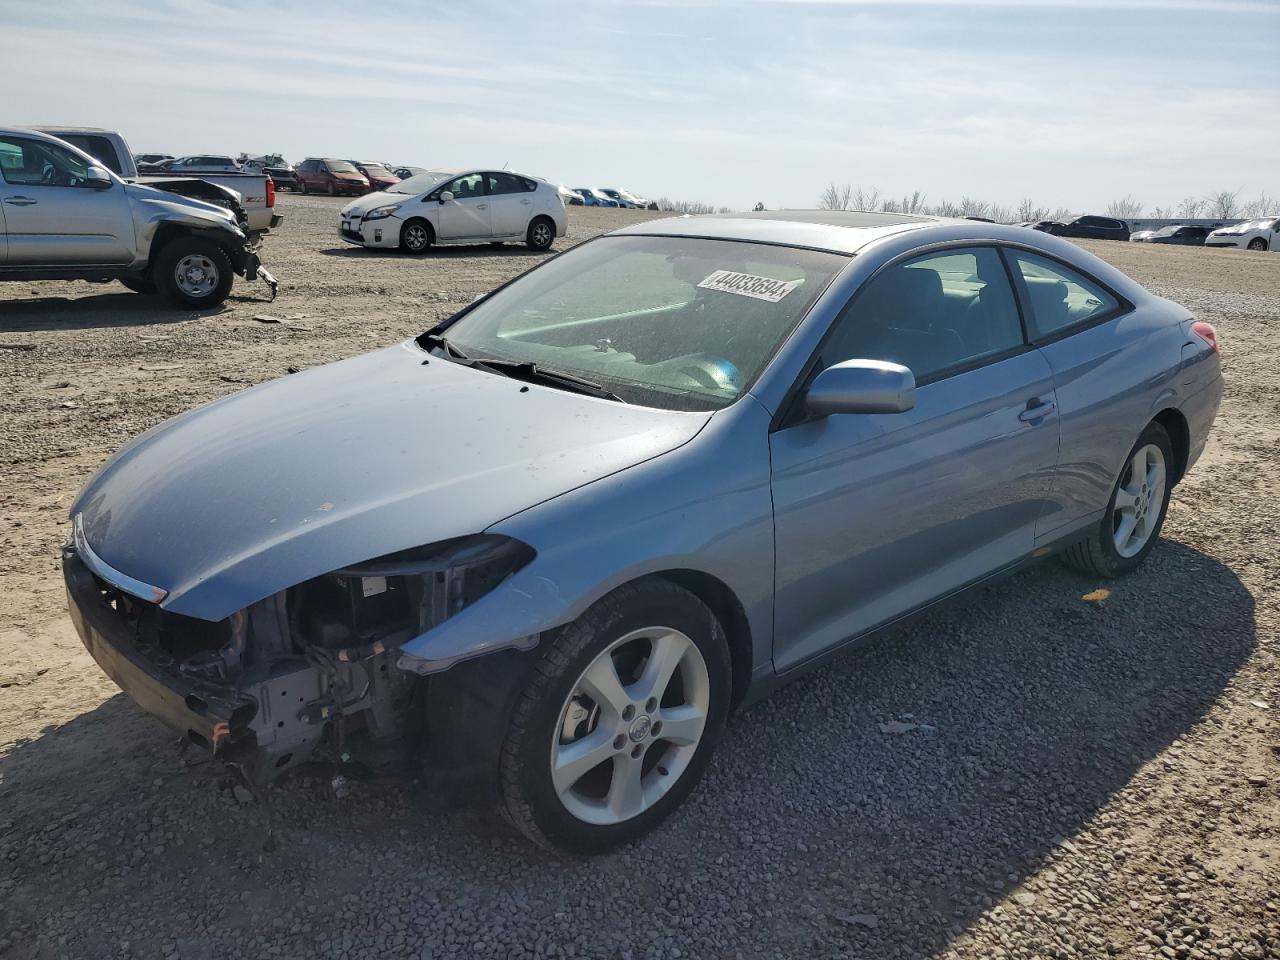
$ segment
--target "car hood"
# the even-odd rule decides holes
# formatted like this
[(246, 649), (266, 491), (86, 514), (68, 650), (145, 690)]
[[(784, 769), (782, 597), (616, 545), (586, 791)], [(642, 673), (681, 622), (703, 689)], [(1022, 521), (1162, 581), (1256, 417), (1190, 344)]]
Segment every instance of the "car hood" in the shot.
[(288, 587), (347, 565), (404, 549), (476, 532), (531, 506), (679, 447), (697, 435), (711, 414), (659, 411), (531, 385), (430, 357), (409, 343), (269, 382), (180, 415), (132, 441), (105, 464), (76, 499), (70, 514), (80, 517), (85, 542), (99, 560), (129, 577), (168, 592), (161, 606), (181, 614), (215, 621)]
[(347, 215), (355, 213), (363, 214), (378, 207), (393, 204), (403, 204), (415, 199), (414, 195), (394, 193), (379, 190), (362, 195), (341, 208), (341, 213)]

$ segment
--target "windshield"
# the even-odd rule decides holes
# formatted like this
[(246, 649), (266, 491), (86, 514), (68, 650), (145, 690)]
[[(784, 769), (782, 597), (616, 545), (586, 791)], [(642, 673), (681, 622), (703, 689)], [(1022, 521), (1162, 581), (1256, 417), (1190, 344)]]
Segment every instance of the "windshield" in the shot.
[(409, 177), (389, 187), (386, 192), (415, 195), (427, 192), (437, 184), (451, 175), (445, 172), (429, 171)]
[(330, 160), (325, 162), (328, 170), (333, 173), (358, 173), (358, 171), (351, 163), (344, 161)]
[(1174, 236), (1180, 228), (1176, 226), (1169, 226), (1158, 230), (1153, 234), (1156, 236)]
[(385, 177), (389, 177), (393, 176), (389, 169), (380, 164), (362, 164), (363, 172), (367, 175)]
[(601, 238), (573, 249), (490, 296), (441, 332), (448, 342), (473, 359), (489, 358), (533, 363), (546, 370), (567, 373), (599, 384), (626, 402), (673, 410), (713, 410), (730, 404), (752, 384), (785, 337), (848, 260), (846, 256), (773, 245), (694, 238), (621, 236)]

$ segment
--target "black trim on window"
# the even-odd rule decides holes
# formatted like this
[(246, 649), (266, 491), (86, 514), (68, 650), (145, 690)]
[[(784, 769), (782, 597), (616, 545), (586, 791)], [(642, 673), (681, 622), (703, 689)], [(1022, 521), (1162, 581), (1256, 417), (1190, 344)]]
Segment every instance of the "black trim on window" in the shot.
[[(822, 351), (828, 344), (839, 322), (853, 306), (861, 295), (881, 274), (903, 262), (913, 260), (950, 249), (994, 248), (999, 255), (1004, 244), (998, 240), (969, 240), (943, 241), (918, 247), (895, 257), (884, 264), (862, 282), (839, 311), (831, 323), (799, 375), (785, 395), (770, 423), (769, 433), (811, 421), (799, 400), (818, 372), (822, 369)], [(1029, 330), (1025, 319), (1023, 303), (1015, 286), (1012, 291), (1019, 315), (1023, 343), (1006, 351), (970, 359), (932, 373), (915, 381), (918, 388), (1029, 352), (1033, 347), (1028, 338)], [(1009, 265), (1001, 255), (1005, 270), (1009, 273)]]

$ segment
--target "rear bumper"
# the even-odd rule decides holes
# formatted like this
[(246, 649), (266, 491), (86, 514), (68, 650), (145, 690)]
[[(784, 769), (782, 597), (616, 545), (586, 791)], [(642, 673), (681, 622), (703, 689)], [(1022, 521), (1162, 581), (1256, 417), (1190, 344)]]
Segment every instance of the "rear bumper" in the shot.
[(188, 739), (203, 746), (216, 748), (246, 734), (257, 711), (257, 702), (230, 689), (183, 675), (176, 664), (163, 654), (138, 647), (125, 621), (106, 603), (99, 583), (71, 546), (63, 550), (63, 569), (70, 616), (85, 648), (111, 680), (138, 705)]

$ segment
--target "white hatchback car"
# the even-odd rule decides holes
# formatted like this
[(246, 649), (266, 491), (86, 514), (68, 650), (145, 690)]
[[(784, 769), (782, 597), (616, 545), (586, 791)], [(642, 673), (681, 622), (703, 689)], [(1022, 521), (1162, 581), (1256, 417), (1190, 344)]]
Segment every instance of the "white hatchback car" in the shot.
[(1206, 239), (1205, 246), (1212, 247), (1234, 247), (1257, 251), (1280, 250), (1280, 216), (1243, 222), (1211, 232)]
[(567, 214), (557, 188), (543, 180), (506, 171), (429, 171), (403, 180), (384, 191), (364, 195), (343, 207), (339, 214), (338, 232), (344, 241), (372, 248), (397, 248), (416, 255), (435, 245), (449, 245), (522, 241), (535, 250), (545, 250), (567, 230)]

